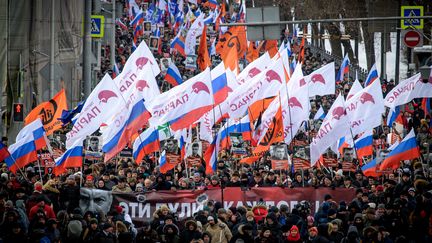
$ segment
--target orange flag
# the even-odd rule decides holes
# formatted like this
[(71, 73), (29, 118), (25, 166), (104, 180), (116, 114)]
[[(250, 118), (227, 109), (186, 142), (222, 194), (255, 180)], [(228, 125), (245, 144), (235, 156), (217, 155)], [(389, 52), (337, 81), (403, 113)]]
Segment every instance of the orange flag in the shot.
[(66, 90), (62, 89), (50, 100), (46, 102), (40, 104), (29, 113), (25, 119), (25, 125), (29, 124), (35, 120), (40, 117), (44, 126), (47, 135), (51, 135), (56, 130), (60, 129), (62, 126), (62, 122), (57, 118), (60, 118), (63, 110), (68, 110), (65, 91)]
[(211, 62), (208, 51), (207, 44), (206, 34), (207, 26), (204, 26), (200, 41), (199, 47), (198, 50), (197, 63), (200, 70), (203, 71), (208, 67), (211, 66)]
[(265, 136), (252, 152), (253, 157), (254, 156), (258, 156), (262, 155), (267, 151), (268, 151), (271, 145), (275, 143), (282, 142), (283, 142), (284, 138), (283, 124), (282, 113), (280, 106), (278, 110), (278, 111), (273, 119), (272, 123), (271, 123)]
[(239, 72), (239, 64), (238, 66), (239, 60), (238, 55), (235, 49), (234, 48), (230, 48), (226, 56), (222, 57), (222, 59), (224, 63), (225, 68), (229, 69), (235, 73), (238, 74)]
[(241, 159), (239, 162), (242, 163), (248, 164), (250, 165), (257, 161), (262, 157), (260, 156), (249, 156), (251, 157), (246, 157)]
[(298, 59), (298, 62), (303, 63), (304, 59), (304, 52), (305, 52), (304, 48), (305, 42), (305, 38), (303, 37), (301, 42), (300, 47)]
[(223, 61), (228, 54), (230, 50), (231, 49), (235, 49), (237, 51), (237, 55), (238, 57), (242, 57), (246, 54), (247, 46), (246, 31), (244, 26), (234, 26), (236, 27), (232, 27), (227, 31), (220, 37), (218, 42), (216, 45), (216, 53), (218, 53), (221, 57)]
[[(262, 99), (255, 102), (250, 105), (248, 109), (248, 113), (250, 122), (252, 123), (256, 121), (267, 108), (275, 98), (276, 97), (271, 97), (263, 99)], [(253, 126), (255, 125), (251, 124), (251, 127), (255, 127)]]
[(273, 58), (278, 52), (277, 40), (269, 40), (265, 41), (265, 51), (268, 51), (271, 58)]
[(259, 49), (256, 47), (254, 42), (250, 42), (248, 46), (247, 52), (246, 55), (246, 60), (250, 63), (257, 59), (259, 56)]

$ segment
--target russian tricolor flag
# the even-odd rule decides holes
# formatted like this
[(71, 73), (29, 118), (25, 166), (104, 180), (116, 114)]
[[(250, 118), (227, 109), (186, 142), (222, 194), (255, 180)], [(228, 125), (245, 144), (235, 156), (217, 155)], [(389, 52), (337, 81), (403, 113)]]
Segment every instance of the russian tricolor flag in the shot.
[(219, 5), (217, 1), (218, 0), (208, 0), (208, 6), (213, 9), (216, 9)]
[(363, 133), (355, 142), (355, 146), (357, 153), (357, 157), (360, 162), (362, 162), (363, 157), (371, 156), (373, 153), (373, 141), (372, 132), (367, 132), (369, 133)]
[(349, 69), (350, 61), (348, 57), (348, 54), (346, 54), (342, 62), (338, 73), (336, 77), (336, 82), (344, 81), (343, 80), (345, 74), (349, 73)]
[(338, 148), (339, 154), (343, 155), (343, 152), (344, 148), (351, 148), (353, 144), (352, 138), (350, 137), (343, 137), (339, 139), (338, 144)]
[(404, 160), (408, 160), (420, 157), (420, 153), (418, 148), (417, 146), (415, 134), (413, 129), (411, 129), (411, 130), (407, 135), (394, 150), (391, 151), (381, 164), (380, 166), (380, 170), (383, 170), (389, 168), (395, 169), (399, 168), (400, 164), (400, 161)]
[(125, 25), (127, 24), (125, 24), (118, 18), (116, 18), (116, 24), (122, 29), (127, 31), (128, 29), (129, 28)]
[(35, 148), (37, 150), (41, 149), (47, 146), (48, 142), (48, 139), (47, 139), (45, 130), (42, 123), (40, 119), (36, 119), (36, 120), (32, 122), (27, 125), (17, 134), (16, 141), (23, 139), (26, 139), (26, 137), (30, 137), (27, 139), (34, 140)]
[(10, 155), (10, 154), (6, 146), (6, 145), (1, 142), (0, 143), (0, 161), (4, 161), (11, 156)]
[(228, 124), (230, 120), (228, 120), (227, 124), (221, 127), (218, 133), (218, 137), (219, 139), (217, 145), (221, 148), (228, 148), (230, 143), (230, 142), (229, 138), (231, 133), (242, 133), (242, 139), (246, 141), (250, 141), (252, 137), (251, 132), (250, 120), (249, 115), (246, 115), (246, 116), (239, 120), (232, 123), (233, 124)]
[(391, 128), (393, 124), (397, 119), (400, 114), (401, 114), (400, 109), (400, 107), (398, 106), (393, 109), (395, 110), (390, 109), (389, 114), (388, 113), (387, 118), (386, 125)]
[(183, 81), (179, 70), (173, 62), (172, 61), (169, 65), (167, 72), (165, 76), (165, 80), (169, 83), (174, 87), (183, 83)]
[(119, 128), (114, 136), (108, 141), (103, 146), (102, 150), (105, 154), (105, 161), (107, 161), (113, 157), (118, 153), (125, 148), (125, 146), (129, 143), (132, 136), (135, 133), (147, 124), (149, 117), (150, 119), (150, 114), (145, 107), (143, 101), (140, 101), (135, 104), (129, 114), (128, 118), (121, 128)]
[(9, 151), (11, 156), (5, 161), (10, 170), (15, 173), (19, 169), (32, 162), (37, 160), (37, 150), (41, 149), (47, 146), (47, 140), (45, 131), (42, 123), (40, 119), (35, 120), (23, 128), (18, 134), (16, 138), (16, 143), (9, 146)]
[(113, 66), (112, 75), (112, 79), (115, 79), (120, 73), (117, 63), (116, 62)]
[(136, 15), (130, 23), (130, 26), (133, 26), (135, 30), (142, 22), (143, 24), (144, 18), (144, 14), (142, 10), (139, 10), (138, 14)]
[(159, 158), (159, 162), (160, 172), (163, 174), (167, 173), (170, 170), (174, 169), (176, 165), (176, 163), (170, 163), (169, 159), (166, 156), (166, 151), (164, 150), (161, 154)]
[(361, 169), (364, 175), (369, 177), (379, 177), (380, 175), (377, 171), (376, 173), (377, 168), (377, 164), (375, 159), (362, 166)]
[(133, 156), (137, 164), (141, 162), (145, 155), (154, 152), (159, 151), (160, 147), (159, 138), (159, 134), (158, 130), (153, 128), (149, 128), (139, 135), (139, 137), (134, 141), (133, 148)]
[(371, 70), (370, 70), (366, 80), (364, 84), (364, 88), (365, 87), (371, 84), (379, 77), (378, 72), (376, 66), (376, 64), (374, 64), (371, 68)]
[(81, 167), (82, 165), (82, 158), (83, 148), (82, 143), (80, 140), (69, 149), (60, 157), (55, 160), (55, 167), (53, 171), (54, 175), (59, 175), (65, 172), (67, 168)]
[(183, 56), (186, 56), (185, 51), (185, 42), (184, 44), (185, 39), (181, 34), (181, 29), (178, 34), (173, 40), (170, 45), (171, 49), (175, 49), (177, 52)]
[(7, 159), (5, 161), (10, 171), (14, 173), (20, 168), (21, 168), (32, 162), (37, 161), (37, 154), (34, 141), (26, 140), (21, 140), (16, 142), (16, 143), (9, 146), (9, 149), (11, 156)]
[(222, 62), (212, 70), (211, 71), (211, 75), (212, 81), (211, 81), (213, 93), (214, 100), (214, 104), (217, 105), (225, 101), (228, 96), (228, 93), (230, 90), (227, 83), (227, 78), (225, 70), (225, 67), (223, 62)]
[(422, 105), (421, 105), (423, 110), (424, 110), (425, 115), (429, 115), (431, 110), (430, 99), (431, 98), (423, 98), (422, 101)]
[(210, 145), (207, 149), (204, 155), (204, 159), (206, 163), (206, 170), (205, 172), (207, 175), (212, 174), (215, 172), (216, 172), (217, 166), (217, 157), (218, 151), (217, 146), (216, 144), (218, 140), (218, 136), (216, 136)]

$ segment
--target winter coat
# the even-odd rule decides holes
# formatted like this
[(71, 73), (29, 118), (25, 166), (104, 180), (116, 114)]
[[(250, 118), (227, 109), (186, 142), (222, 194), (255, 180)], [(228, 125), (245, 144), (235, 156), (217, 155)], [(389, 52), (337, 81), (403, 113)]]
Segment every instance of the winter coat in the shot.
[(212, 239), (211, 243), (227, 243), (231, 240), (232, 236), (232, 234), (230, 230), (225, 223), (221, 222), (219, 222), (213, 225), (207, 224), (206, 228), (205, 226), (205, 231), (206, 231), (210, 234)]
[(75, 185), (71, 186), (69, 185), (65, 185), (60, 191), (60, 207), (67, 210), (68, 213), (71, 213), (75, 208), (79, 207), (79, 197), (76, 196), (80, 194), (80, 190), (79, 186)]

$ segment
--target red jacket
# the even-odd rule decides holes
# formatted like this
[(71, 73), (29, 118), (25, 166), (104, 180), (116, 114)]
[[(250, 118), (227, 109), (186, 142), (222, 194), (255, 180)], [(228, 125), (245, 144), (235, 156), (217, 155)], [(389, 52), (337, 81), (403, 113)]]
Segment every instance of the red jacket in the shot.
[(56, 216), (53, 209), (50, 206), (46, 205), (45, 204), (43, 208), (42, 207), (38, 205), (34, 205), (30, 210), (29, 215), (29, 219), (30, 221), (34, 218), (37, 213), (39, 209), (43, 209), (44, 212), (47, 218), (50, 219), (56, 219)]

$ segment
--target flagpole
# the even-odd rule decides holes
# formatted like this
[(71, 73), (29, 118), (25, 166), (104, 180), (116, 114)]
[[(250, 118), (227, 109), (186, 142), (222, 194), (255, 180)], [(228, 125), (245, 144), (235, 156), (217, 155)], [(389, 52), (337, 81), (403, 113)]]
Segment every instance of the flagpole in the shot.
[[(287, 85), (286, 81), (283, 85), (285, 86), (285, 90), (287, 95), (288, 105), (288, 112), (289, 116), (290, 124), (287, 125), (289, 125), (290, 133), (290, 140), (289, 147), (292, 152), (293, 150), (293, 146), (292, 141), (293, 143), (293, 139), (292, 124), (291, 126), (292, 121), (291, 112), (291, 108), (289, 104), (289, 100), (290, 98)], [(281, 104), (281, 109), (282, 111), (282, 106), (280, 96), (279, 94), (280, 106)], [(284, 68), (284, 72), (286, 72), (286, 69), (284, 63), (283, 64)], [(283, 131), (283, 134), (285, 134), (285, 131)], [(292, 159), (292, 163), (294, 167), (293, 161)], [(284, 140), (285, 140), (285, 136), (283, 135), (284, 136)], [(283, 130), (285, 130), (284, 128), (283, 126)], [(282, 115), (282, 119), (283, 120), (283, 117)], [(289, 71), (289, 66), (288, 69)], [(288, 170), (287, 173), (288, 175)], [(293, 176), (295, 175), (290, 175)], [(282, 123), (284, 122), (282, 121)], [(285, 73), (284, 74), (285, 76)], [(279, 93), (280, 95), (280, 92)], [(287, 152), (288, 154), (288, 151)], [(293, 158), (294, 160), (294, 157)]]
[[(279, 90), (279, 98), (278, 96), (279, 100), (280, 108), (282, 111), (282, 105), (281, 101), (280, 92)], [(287, 157), (287, 165), (289, 161), (288, 156), (289, 158), (289, 155), (287, 148), (286, 150), (285, 148), (285, 153)], [(285, 135), (284, 131), (283, 132), (282, 134), (284, 141), (285, 139)], [(292, 127), (291, 129), (291, 138), (292, 136)], [(282, 169), (281, 171), (280, 169), (280, 177), (281, 175)], [(288, 169), (286, 169), (287, 171), (287, 176), (288, 174)], [(282, 125), (283, 123), (283, 117), (282, 119)], [(284, 126), (283, 128), (282, 126), (283, 131), (284, 130)], [(290, 120), (291, 122), (291, 117)], [(292, 138), (291, 141), (292, 143)]]
[[(38, 157), (37, 162), (38, 160), (39, 174), (41, 183), (43, 184), (43, 182), (41, 170), (40, 156), (39, 155)], [(38, 152), (38, 156), (39, 154)]]

